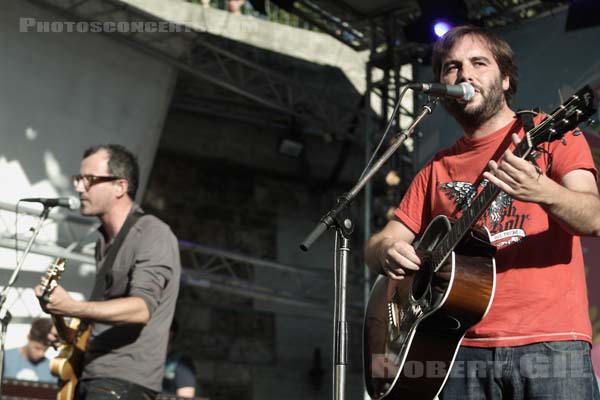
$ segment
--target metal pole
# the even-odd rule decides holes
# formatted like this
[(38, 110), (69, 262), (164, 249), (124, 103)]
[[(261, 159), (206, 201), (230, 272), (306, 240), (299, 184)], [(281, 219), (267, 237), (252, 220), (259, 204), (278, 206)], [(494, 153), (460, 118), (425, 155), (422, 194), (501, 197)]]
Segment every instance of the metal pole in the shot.
[[(336, 239), (338, 259), (338, 264), (336, 268), (338, 275), (335, 305), (336, 309), (335, 330), (334, 334), (335, 340), (334, 391), (334, 400), (345, 400), (346, 375), (348, 342), (348, 326), (346, 316), (347, 275), (348, 255), (350, 250), (349, 245), (349, 239), (338, 230), (336, 233)], [(344, 224), (348, 223), (351, 224), (350, 219), (345, 219)]]
[(0, 315), (1, 319), (0, 323), (2, 324), (0, 334), (0, 400), (2, 399), (2, 380), (4, 371), (3, 367), (4, 359), (4, 347), (5, 335), (12, 316), (8, 310), (4, 310), (4, 305), (6, 301), (9, 290), (16, 281), (19, 273), (30, 250), (41, 229), (44, 222), (47, 218), (50, 210), (50, 207), (45, 206), (39, 218), (37, 226), (33, 229), (33, 233), (28, 242), (24, 252), (8, 282), (0, 294)]
[[(365, 164), (367, 163), (371, 155), (372, 148), (371, 143), (372, 138), (371, 127), (371, 98), (372, 72), (370, 63), (367, 63), (367, 68), (366, 75), (367, 85), (365, 95), (365, 108), (364, 112), (365, 118)], [(369, 180), (365, 186), (364, 197), (364, 243), (366, 244), (371, 235), (371, 224), (372, 192), (372, 184)], [(364, 266), (364, 298), (365, 310), (370, 291), (370, 272), (366, 264)]]

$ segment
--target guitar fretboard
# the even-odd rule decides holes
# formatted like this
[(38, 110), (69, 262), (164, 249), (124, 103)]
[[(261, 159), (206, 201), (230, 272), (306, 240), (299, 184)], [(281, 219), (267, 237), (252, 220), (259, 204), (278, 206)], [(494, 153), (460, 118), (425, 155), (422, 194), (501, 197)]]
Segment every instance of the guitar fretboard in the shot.
[[(573, 129), (582, 121), (592, 115), (595, 110), (594, 97), (593, 91), (586, 85), (568, 100), (549, 115), (538, 125), (525, 134), (524, 139), (516, 146), (514, 154), (521, 158), (526, 158), (540, 143), (553, 141), (562, 137), (566, 131)], [(484, 188), (474, 199), (472, 205), (466, 209), (461, 217), (457, 220), (448, 233), (440, 242), (432, 253), (432, 259), (436, 271), (440, 268), (450, 254), (475, 224), (501, 192), (502, 191), (489, 182)]]

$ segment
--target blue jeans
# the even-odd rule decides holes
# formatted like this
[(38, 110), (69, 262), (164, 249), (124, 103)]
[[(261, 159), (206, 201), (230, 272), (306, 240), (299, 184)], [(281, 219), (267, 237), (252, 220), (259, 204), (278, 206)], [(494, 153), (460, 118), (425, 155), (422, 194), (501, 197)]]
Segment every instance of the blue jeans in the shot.
[(124, 380), (113, 378), (95, 378), (97, 379), (81, 380), (77, 385), (75, 397), (76, 400), (154, 400), (157, 396), (157, 392), (142, 386)]
[(476, 400), (484, 399), (489, 400), (505, 399), (518, 400), (530, 399), (541, 400), (600, 400), (600, 394), (591, 362), (590, 345), (582, 341), (563, 341), (559, 342), (545, 342), (522, 346), (512, 347), (484, 348), (464, 347), (460, 348), (448, 379), (440, 396), (440, 400), (461, 400), (465, 399)]

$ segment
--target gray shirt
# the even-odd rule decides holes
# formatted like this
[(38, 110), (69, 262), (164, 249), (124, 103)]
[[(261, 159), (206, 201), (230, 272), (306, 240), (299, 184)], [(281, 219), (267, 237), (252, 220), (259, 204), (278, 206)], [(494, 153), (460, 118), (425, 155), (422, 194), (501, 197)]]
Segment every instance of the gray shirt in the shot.
[[(135, 224), (128, 233), (117, 254), (112, 269), (106, 276), (107, 288), (104, 293), (104, 300), (126, 297), (140, 297), (146, 302), (151, 317), (147, 324), (110, 325), (96, 322), (93, 326), (85, 357), (82, 379), (101, 378), (117, 378), (129, 381), (160, 392), (167, 349), (169, 329), (173, 316), (179, 288), (181, 268), (177, 239), (167, 225), (152, 215), (144, 215)], [(101, 270), (108, 248), (105, 237), (101, 230), (101, 235), (96, 248), (97, 271)], [(135, 204), (133, 210), (140, 210)]]

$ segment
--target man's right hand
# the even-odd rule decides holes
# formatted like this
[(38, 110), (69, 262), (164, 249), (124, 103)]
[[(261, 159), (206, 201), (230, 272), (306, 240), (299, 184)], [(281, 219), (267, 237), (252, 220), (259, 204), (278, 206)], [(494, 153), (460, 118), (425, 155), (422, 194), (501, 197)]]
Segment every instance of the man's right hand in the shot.
[(385, 238), (380, 241), (378, 259), (383, 271), (390, 279), (401, 280), (419, 270), (421, 264), (421, 260), (412, 245), (402, 240), (398, 240), (391, 238)]

